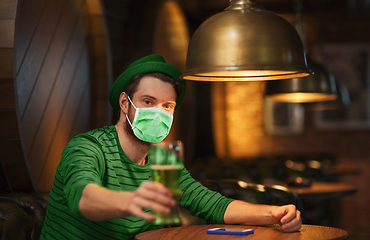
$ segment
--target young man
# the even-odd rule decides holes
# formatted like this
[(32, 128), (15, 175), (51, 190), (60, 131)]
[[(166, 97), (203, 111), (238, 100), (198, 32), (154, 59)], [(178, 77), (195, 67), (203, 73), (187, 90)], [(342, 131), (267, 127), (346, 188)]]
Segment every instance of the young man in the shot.
[[(185, 92), (185, 82), (179, 79), (181, 72), (158, 55), (149, 55), (134, 62), (117, 78), (110, 91), (109, 100), (114, 109), (119, 110), (120, 116), (116, 126), (109, 126), (78, 135), (67, 144), (56, 172), (53, 186), (50, 192), (49, 204), (42, 232), (41, 239), (133, 239), (136, 234), (152, 228), (151, 222), (156, 218), (150, 212), (168, 213), (175, 204), (171, 191), (160, 184), (150, 181), (150, 165), (147, 161), (147, 154), (152, 143), (162, 141), (167, 135), (172, 123), (172, 117)], [(181, 171), (180, 188), (183, 194), (179, 204), (195, 215), (213, 223), (246, 224), (262, 225), (280, 223), (285, 232), (295, 231), (301, 227), (300, 214), (293, 205), (275, 206), (256, 205), (226, 198), (215, 192), (209, 190), (193, 179), (184, 167)]]

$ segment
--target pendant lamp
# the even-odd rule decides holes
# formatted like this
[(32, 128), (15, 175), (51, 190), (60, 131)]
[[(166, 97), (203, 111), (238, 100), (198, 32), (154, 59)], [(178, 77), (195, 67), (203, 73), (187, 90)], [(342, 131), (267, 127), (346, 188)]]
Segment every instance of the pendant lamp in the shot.
[[(319, 102), (335, 100), (337, 98), (336, 91), (336, 85), (335, 80), (332, 74), (328, 73), (324, 67), (307, 56), (307, 64), (309, 68), (313, 73), (309, 77), (301, 78), (296, 78), (285, 80), (271, 82), (267, 82), (265, 86), (265, 99), (282, 102), (300, 103)], [(296, 0), (296, 21), (294, 25), (297, 31), (306, 46), (307, 39), (304, 22), (302, 20), (302, 0)]]
[(259, 81), (285, 79), (304, 77), (310, 75), (310, 71), (307, 67), (305, 54), (302, 42), (296, 30), (288, 21), (274, 13), (266, 10), (253, 0), (230, 0), (230, 5), (223, 11), (211, 17), (201, 24), (193, 35), (189, 43), (186, 64), (186, 68), (180, 78), (187, 80), (206, 81)]
[(273, 81), (267, 82), (265, 86), (265, 99), (281, 102), (306, 103), (309, 102), (317, 102), (334, 100), (337, 98), (336, 91), (336, 84), (334, 79), (332, 75), (327, 72), (325, 68), (308, 57), (307, 60), (309, 67), (313, 73), (311, 76), (303, 78), (297, 78), (285, 80)]
[(348, 108), (351, 102), (349, 94), (347, 89), (346, 86), (337, 84), (337, 99), (330, 101), (319, 102), (311, 103), (305, 103), (303, 108), (307, 111), (317, 111), (336, 110)]

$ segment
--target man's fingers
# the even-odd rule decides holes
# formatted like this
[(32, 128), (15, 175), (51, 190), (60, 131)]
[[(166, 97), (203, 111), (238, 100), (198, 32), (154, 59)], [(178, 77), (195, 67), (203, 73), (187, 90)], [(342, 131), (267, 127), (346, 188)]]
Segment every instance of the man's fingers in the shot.
[(131, 207), (131, 214), (135, 215), (148, 221), (153, 221), (157, 218), (153, 215), (149, 214), (145, 212), (140, 208), (133, 207), (132, 209)]
[(287, 205), (279, 207), (277, 210), (274, 211), (274, 217), (279, 220), (280, 223), (283, 224), (290, 222), (290, 221), (296, 217), (296, 213), (297, 211), (295, 206), (293, 205)]
[(276, 208), (272, 213), (272, 216), (279, 222), (285, 232), (291, 232), (296, 231), (300, 228), (302, 224), (301, 215), (300, 211), (296, 210), (296, 207), (293, 205), (287, 205)]
[(171, 212), (171, 208), (176, 205), (176, 201), (172, 197), (172, 192), (161, 184), (151, 181), (142, 184), (136, 192), (135, 192), (131, 202), (131, 206), (134, 210), (131, 211), (131, 213), (140, 217), (145, 216), (145, 219), (149, 218), (153, 215), (147, 214), (143, 215), (144, 213), (141, 209), (149, 209), (158, 213), (168, 214)]
[(173, 207), (176, 205), (176, 201), (172, 198), (172, 193), (169, 189), (165, 188), (162, 184), (158, 185), (156, 183), (154, 184), (148, 184), (142, 188), (139, 188), (139, 189), (135, 194), (140, 198), (146, 199), (158, 203), (171, 207)]
[(290, 221), (296, 217), (296, 211), (287, 211), (289, 212), (285, 212), (285, 213), (280, 220), (280, 223), (283, 224), (290, 222)]
[(170, 207), (174, 207), (176, 205), (176, 201), (171, 197), (159, 193), (153, 192), (149, 192), (143, 193), (137, 192), (135, 198), (138, 202), (140, 205), (140, 201), (144, 201), (146, 202), (145, 206), (146, 205), (153, 203), (154, 205), (154, 203)]
[(141, 192), (140, 193), (149, 191), (153, 192), (158, 193), (172, 197), (173, 194), (172, 194), (171, 190), (167, 188), (162, 184), (157, 182), (152, 181), (148, 181), (144, 183), (140, 186), (140, 187), (137, 192)]
[(140, 207), (141, 209), (145, 208), (150, 209), (156, 212), (165, 214), (169, 214), (173, 206), (171, 205), (166, 205), (162, 204), (159, 202), (143, 198), (136, 198), (134, 199), (133, 200), (133, 204), (136, 206)]
[(297, 210), (296, 213), (292, 219), (289, 220), (291, 221), (282, 221), (282, 227), (285, 232), (291, 232), (296, 231), (301, 228), (302, 223), (300, 215), (300, 211)]
[(286, 215), (286, 213), (285, 209), (281, 208), (279, 208), (277, 212), (276, 210), (273, 214), (274, 217), (279, 220), (280, 224), (282, 222), (282, 218)]

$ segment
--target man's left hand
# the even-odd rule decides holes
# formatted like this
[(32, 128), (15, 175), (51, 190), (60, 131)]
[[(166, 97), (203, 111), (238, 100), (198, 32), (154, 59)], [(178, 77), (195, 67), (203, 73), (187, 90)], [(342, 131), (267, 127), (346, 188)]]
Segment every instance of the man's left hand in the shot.
[(296, 231), (301, 228), (302, 222), (301, 218), (301, 214), (299, 210), (297, 210), (295, 206), (291, 204), (292, 205), (287, 205), (276, 207), (272, 212), (272, 217), (276, 219), (277, 222), (281, 225), (284, 232), (292, 232)]

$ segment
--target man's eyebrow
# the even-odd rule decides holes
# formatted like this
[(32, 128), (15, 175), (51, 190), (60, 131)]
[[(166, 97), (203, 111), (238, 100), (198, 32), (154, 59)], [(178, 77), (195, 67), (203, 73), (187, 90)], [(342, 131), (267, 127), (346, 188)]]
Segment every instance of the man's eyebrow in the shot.
[(140, 98), (150, 98), (156, 100), (157, 98), (151, 95), (141, 95)]
[[(140, 99), (145, 98), (149, 98), (156, 101), (157, 100), (158, 100), (157, 98), (151, 95), (143, 95), (139, 96)], [(176, 103), (178, 102), (174, 101), (169, 100), (171, 101), (166, 101), (167, 104), (171, 104), (176, 106), (178, 104)]]

